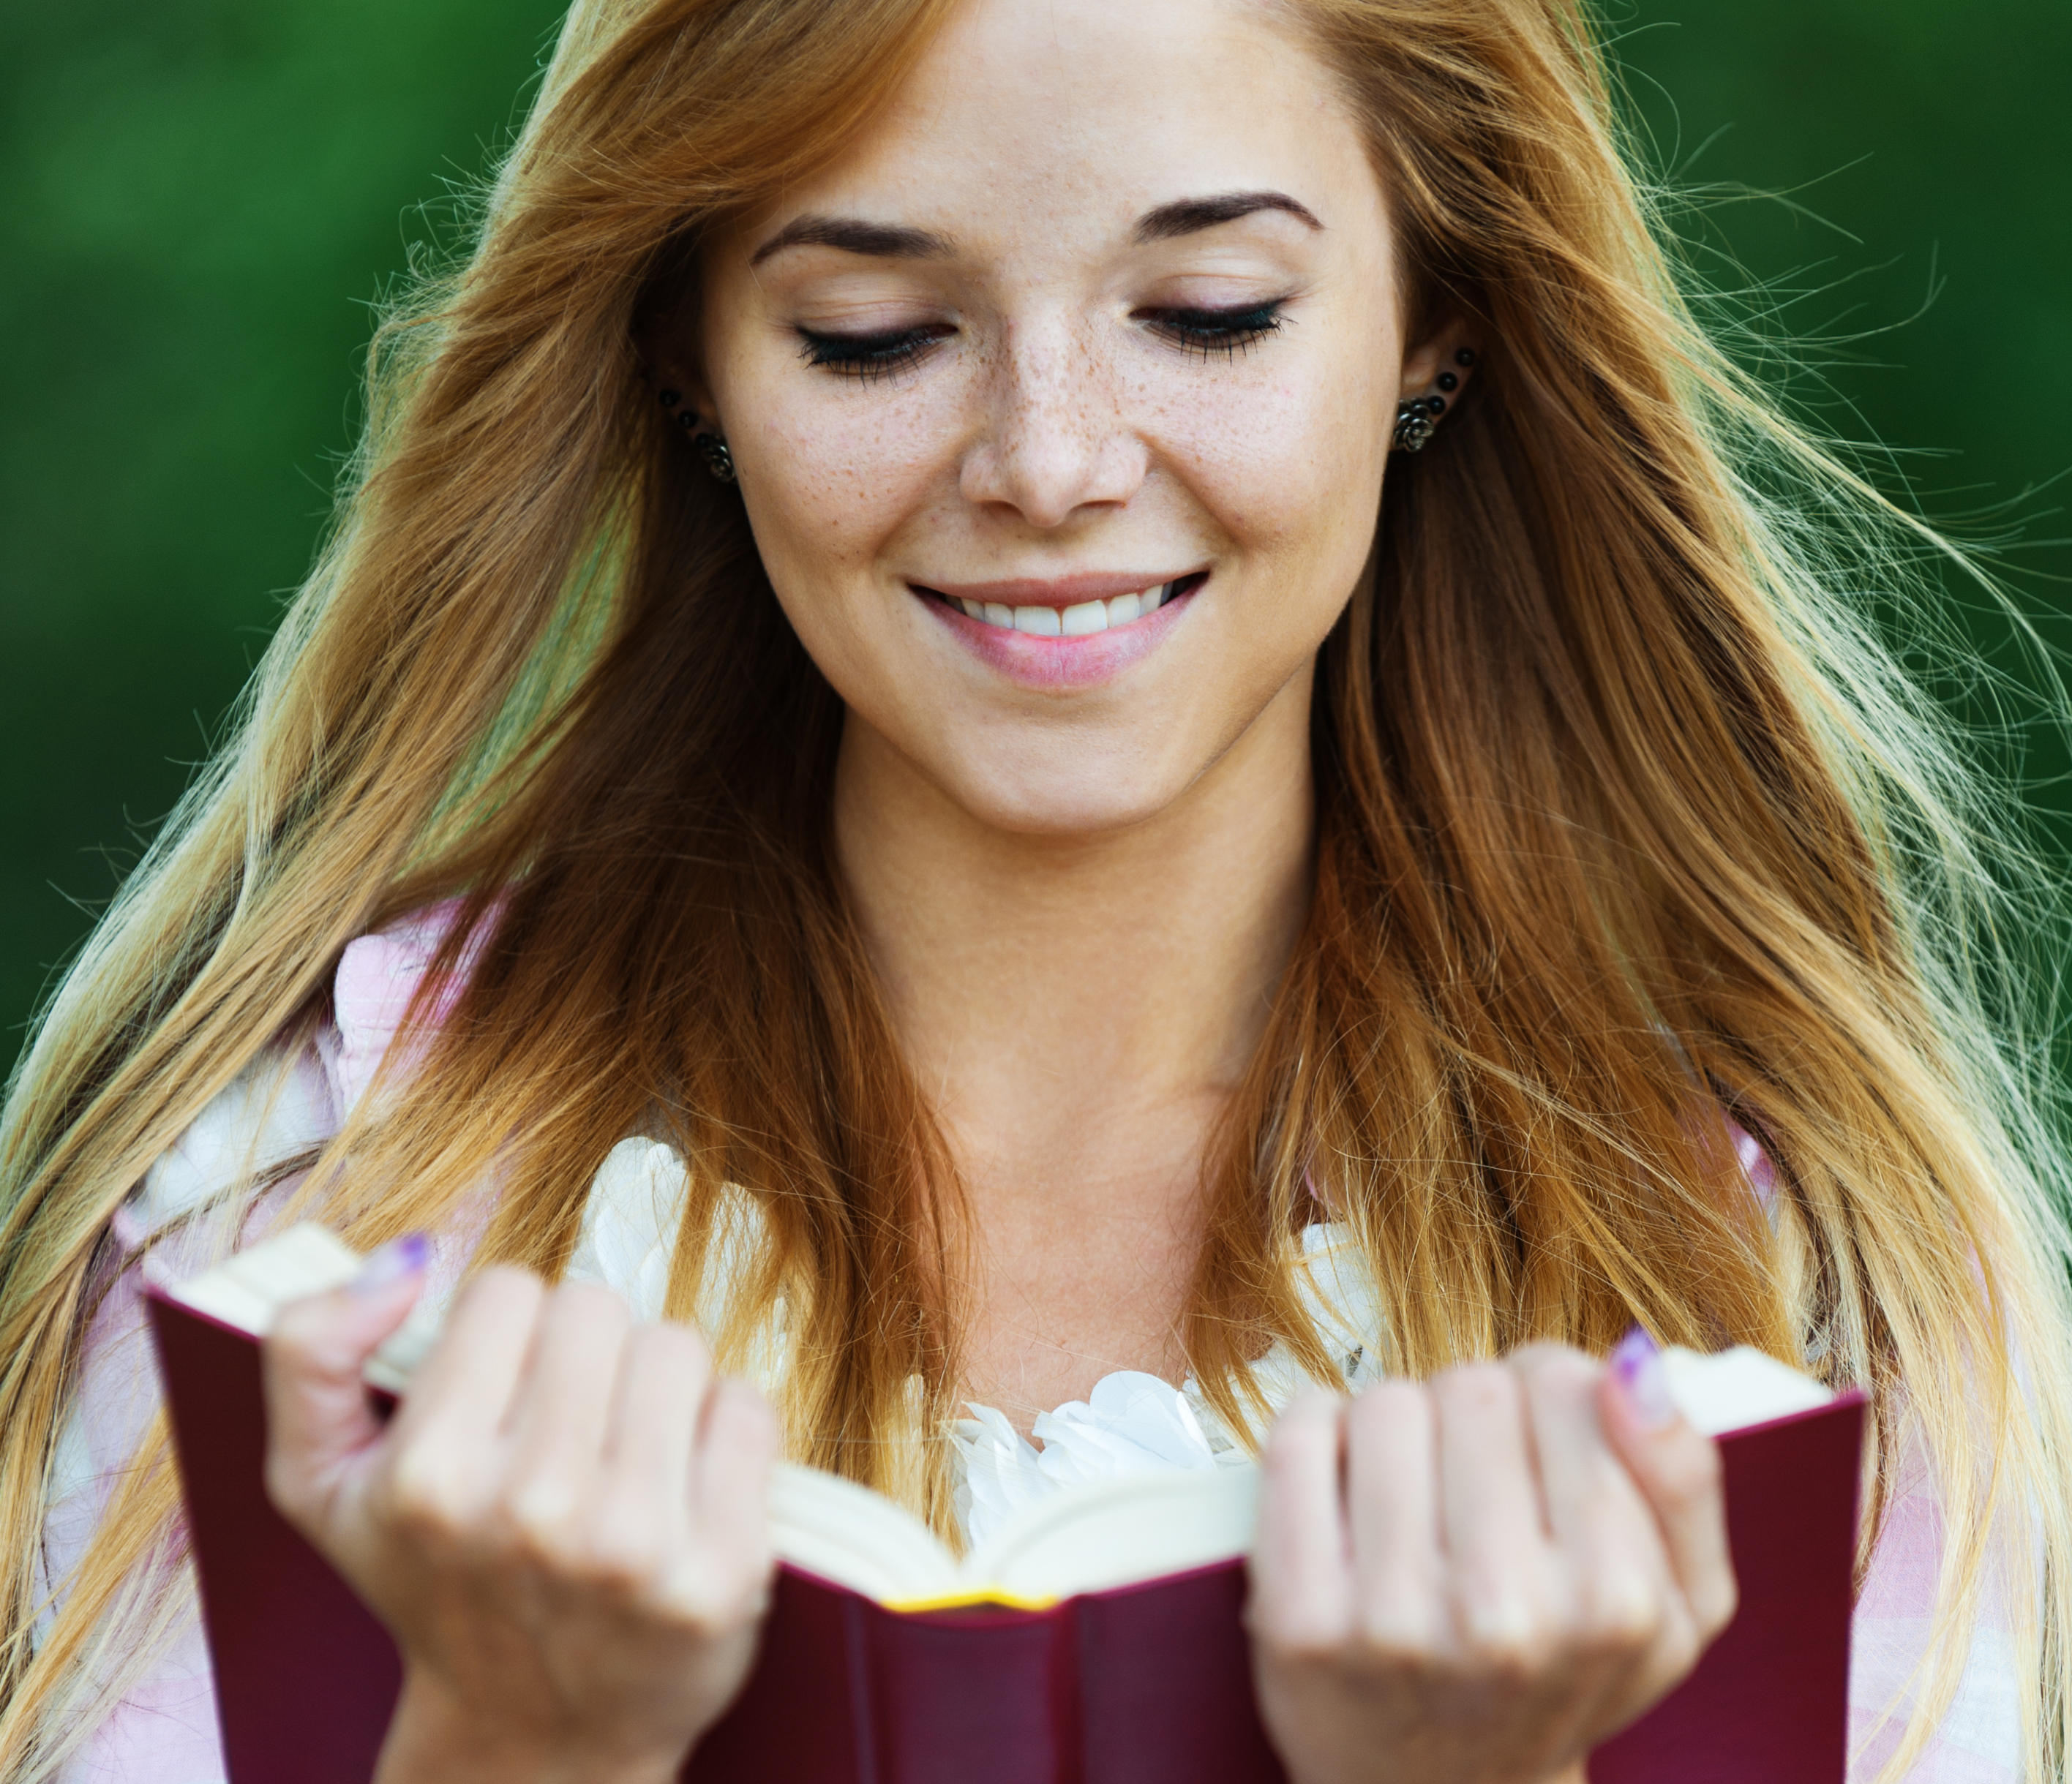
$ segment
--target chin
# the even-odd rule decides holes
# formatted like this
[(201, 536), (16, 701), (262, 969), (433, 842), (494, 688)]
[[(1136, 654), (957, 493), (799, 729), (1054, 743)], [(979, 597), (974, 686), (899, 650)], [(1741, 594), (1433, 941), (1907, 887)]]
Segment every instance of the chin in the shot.
[(1147, 765), (1134, 773), (1117, 771), (1120, 765), (1110, 762), (1099, 773), (1080, 772), (1069, 776), (1031, 776), (1025, 766), (991, 775), (967, 762), (958, 777), (944, 789), (972, 818), (991, 829), (1022, 836), (1055, 838), (1092, 837), (1128, 829), (1157, 817), (1178, 798), (1187, 783)]

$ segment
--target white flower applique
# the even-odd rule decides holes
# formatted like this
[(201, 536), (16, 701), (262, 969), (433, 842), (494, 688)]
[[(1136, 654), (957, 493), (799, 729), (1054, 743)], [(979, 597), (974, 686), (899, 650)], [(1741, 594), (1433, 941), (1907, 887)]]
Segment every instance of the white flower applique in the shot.
[[(998, 1409), (974, 1404), (952, 1434), (964, 1475), (957, 1491), (957, 1510), (968, 1541), (984, 1544), (1017, 1511), (1075, 1483), (1148, 1473), (1244, 1466), (1249, 1453), (1212, 1411), (1194, 1379), (1178, 1389), (1147, 1373), (1123, 1370), (1101, 1378), (1085, 1400), (1038, 1415), (1032, 1430), (1040, 1450), (1022, 1437)], [(1347, 1388), (1354, 1390), (1374, 1377), (1380, 1323), (1379, 1299), (1356, 1245), (1344, 1227), (1318, 1224), (1305, 1230), (1297, 1277), (1305, 1313), (1340, 1366)], [(1284, 1343), (1249, 1367), (1268, 1407), (1276, 1409), (1311, 1380)]]

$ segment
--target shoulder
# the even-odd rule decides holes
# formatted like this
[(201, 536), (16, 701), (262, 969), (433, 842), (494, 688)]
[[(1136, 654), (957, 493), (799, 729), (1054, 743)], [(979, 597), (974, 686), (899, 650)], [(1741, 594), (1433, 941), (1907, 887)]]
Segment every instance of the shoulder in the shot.
[[(424, 907), (347, 945), (333, 978), (332, 1021), (326, 1036), (333, 1044), (329, 1068), (346, 1113), (364, 1097), (418, 999), (435, 961), (462, 913), (463, 900), (451, 899)], [(459, 996), (487, 931), (479, 929), (462, 951), (457, 969), (438, 986), (428, 1006), (418, 1008), (417, 1020), (434, 1027)]]
[[(462, 907), (456, 900), (421, 908), (347, 944), (333, 974), (330, 1015), (294, 1036), (276, 1039), (202, 1109), (150, 1168), (116, 1214), (112, 1230), (125, 1254), (240, 1190), (253, 1193), (328, 1142), (368, 1094)], [(441, 990), (429, 1014), (433, 1023), (460, 991), (470, 956), (463, 954), (461, 970)]]

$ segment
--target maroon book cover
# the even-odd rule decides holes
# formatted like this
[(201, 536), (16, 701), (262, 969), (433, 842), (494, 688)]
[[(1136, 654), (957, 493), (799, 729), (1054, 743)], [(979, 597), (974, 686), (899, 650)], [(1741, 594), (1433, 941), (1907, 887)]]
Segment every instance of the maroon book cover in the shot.
[[(1244, 1563), (1237, 1560), (1026, 1611), (985, 1607), (903, 1614), (789, 1568), (780, 1570), (758, 1659), (743, 1694), (685, 1766), (690, 1784), (1285, 1784), (1256, 1714), (1243, 1626)], [(257, 1346), (250, 1337), (153, 1291), (150, 1311), (188, 1512), (231, 1784), (367, 1784), (400, 1686), (400, 1664), (388, 1634), (323, 1559), (273, 1511), (263, 1491), (265, 1417)], [(1682, 1687), (1589, 1759), (1591, 1784), (1844, 1784), (1847, 1672), (1863, 1398), (1849, 1395), (1830, 1405), (1723, 1437), (1729, 1532), (1741, 1598), (1737, 1615)]]

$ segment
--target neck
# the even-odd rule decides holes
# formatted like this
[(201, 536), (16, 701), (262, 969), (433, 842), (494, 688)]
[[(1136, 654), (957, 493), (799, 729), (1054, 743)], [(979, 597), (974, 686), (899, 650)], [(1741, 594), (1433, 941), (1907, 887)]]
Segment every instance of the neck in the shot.
[[(975, 1241), (972, 1387), (1022, 1416), (1087, 1389), (1106, 1368), (1182, 1368), (1175, 1335), (1201, 1235), (1203, 1143), (1248, 1067), (1306, 913), (1314, 814), (1308, 755), (1309, 678), (1291, 684), (1179, 800), (1132, 826), (1086, 836), (1009, 835), (973, 818), (853, 715), (841, 747), (834, 803), (837, 855), (902, 1046), (957, 1161)], [(1104, 1261), (1121, 1254), (1135, 1273), (1126, 1290), (1104, 1278)]]

